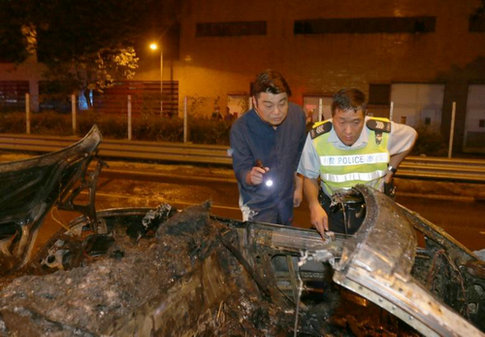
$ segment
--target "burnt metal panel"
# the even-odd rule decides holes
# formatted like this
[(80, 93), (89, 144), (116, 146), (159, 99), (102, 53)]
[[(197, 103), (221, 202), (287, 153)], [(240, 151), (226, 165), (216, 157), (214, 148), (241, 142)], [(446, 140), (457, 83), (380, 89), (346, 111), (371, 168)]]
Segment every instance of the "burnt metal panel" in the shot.
[[(48, 211), (57, 203), (62, 204), (69, 209), (76, 208), (69, 195), (73, 193), (77, 195), (84, 186), (86, 171), (96, 152), (102, 138), (98, 128), (94, 126), (82, 140), (62, 150), (20, 161), (0, 163), (0, 261), (3, 273), (23, 265), (28, 261), (39, 227)], [(92, 213), (90, 217), (95, 217), (94, 203), (86, 207), (78, 210)], [(95, 194), (92, 188), (90, 193)]]

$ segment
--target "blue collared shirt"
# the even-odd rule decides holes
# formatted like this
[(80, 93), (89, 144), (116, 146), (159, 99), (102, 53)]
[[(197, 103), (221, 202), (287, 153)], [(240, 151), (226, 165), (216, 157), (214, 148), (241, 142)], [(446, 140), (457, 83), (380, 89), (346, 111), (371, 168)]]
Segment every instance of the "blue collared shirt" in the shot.
[[(293, 216), (293, 205), (294, 177), (306, 136), (304, 111), (297, 105), (290, 102), (287, 116), (283, 123), (275, 128), (261, 119), (254, 109), (249, 110), (235, 122), (231, 129), (230, 138), (234, 170), (237, 180), (243, 204), (258, 213), (276, 212), (281, 223), (290, 223)], [(264, 183), (256, 186), (248, 185), (245, 180), (247, 174), (255, 164), (258, 159), (262, 161), (264, 166), (271, 170), (265, 174), (265, 179), (272, 178), (273, 186), (267, 187)], [(265, 218), (260, 218), (256, 215), (253, 220), (270, 221)]]

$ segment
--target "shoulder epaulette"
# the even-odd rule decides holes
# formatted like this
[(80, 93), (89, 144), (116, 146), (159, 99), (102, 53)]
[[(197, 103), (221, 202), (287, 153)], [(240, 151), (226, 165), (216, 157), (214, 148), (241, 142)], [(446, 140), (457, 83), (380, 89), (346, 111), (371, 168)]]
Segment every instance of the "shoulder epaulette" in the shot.
[(318, 122), (314, 124), (310, 132), (311, 138), (313, 139), (323, 134), (330, 132), (332, 129), (332, 124), (329, 120), (325, 120), (327, 121)]
[(378, 132), (384, 132), (388, 133), (391, 132), (391, 123), (388, 119), (382, 118), (371, 118), (367, 120), (366, 125), (368, 129)]

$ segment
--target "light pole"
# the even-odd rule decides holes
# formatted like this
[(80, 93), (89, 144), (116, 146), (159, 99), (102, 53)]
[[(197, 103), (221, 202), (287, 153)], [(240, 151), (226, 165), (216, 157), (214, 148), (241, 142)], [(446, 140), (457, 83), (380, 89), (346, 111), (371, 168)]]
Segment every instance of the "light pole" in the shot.
[(152, 42), (149, 46), (151, 50), (155, 51), (159, 49), (160, 49), (160, 110), (161, 118), (163, 115), (163, 50), (161, 45), (159, 46), (156, 42)]

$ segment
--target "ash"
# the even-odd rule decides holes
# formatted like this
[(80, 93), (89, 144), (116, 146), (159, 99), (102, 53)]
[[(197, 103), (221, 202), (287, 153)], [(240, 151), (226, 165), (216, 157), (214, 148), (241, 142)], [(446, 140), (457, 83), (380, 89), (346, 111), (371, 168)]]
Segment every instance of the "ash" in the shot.
[[(29, 275), (18, 277), (2, 289), (0, 295), (0, 336), (121, 336), (208, 336), (219, 335), (278, 336), (285, 335), (286, 327), (291, 326), (293, 317), (287, 314), (282, 314), (280, 308), (261, 299), (257, 288), (233, 256), (224, 248), (219, 239), (222, 232), (230, 230), (225, 226), (209, 217), (209, 203), (176, 214), (159, 226), (154, 236), (135, 240), (118, 229), (112, 231), (118, 249), (124, 252), (116, 257), (94, 259), (70, 270), (62, 270), (46, 275)], [(158, 217), (150, 216), (152, 221)]]

